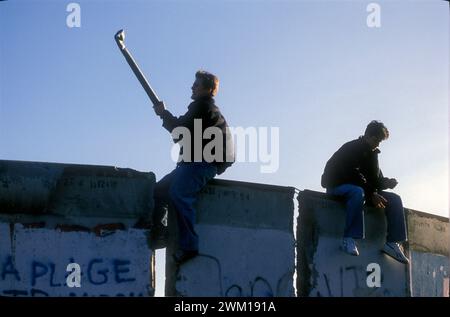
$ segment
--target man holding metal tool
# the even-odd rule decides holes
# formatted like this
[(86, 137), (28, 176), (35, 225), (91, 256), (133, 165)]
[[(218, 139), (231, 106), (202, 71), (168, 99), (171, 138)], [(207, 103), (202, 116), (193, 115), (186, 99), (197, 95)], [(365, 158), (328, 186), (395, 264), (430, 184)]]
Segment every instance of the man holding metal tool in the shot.
[[(177, 212), (179, 232), (179, 248), (174, 257), (176, 262), (180, 263), (184, 262), (198, 254), (198, 237), (194, 227), (196, 213), (194, 206), (197, 195), (210, 179), (224, 172), (226, 168), (232, 164), (234, 157), (232, 153), (233, 149), (227, 123), (213, 99), (218, 90), (219, 80), (215, 75), (204, 71), (198, 71), (195, 75), (195, 80), (192, 86), (192, 96), (193, 101), (188, 107), (188, 111), (183, 116), (176, 118), (167, 110), (162, 101), (154, 107), (155, 112), (163, 121), (163, 125), (175, 138), (175, 142), (179, 141), (174, 133), (177, 128), (186, 128), (187, 135), (183, 135), (183, 139), (190, 135), (190, 140), (183, 140), (183, 145), (180, 151), (180, 157), (176, 168), (157, 183), (155, 190), (155, 197), (157, 204), (166, 201), (172, 203)], [(211, 140), (204, 137), (206, 131), (212, 128), (216, 131), (215, 138), (221, 139), (218, 145), (223, 149), (216, 148), (215, 158), (208, 157), (206, 149)]]
[[(217, 93), (219, 86), (219, 79), (214, 75), (205, 71), (198, 71), (195, 75), (195, 80), (191, 88), (192, 92), (191, 98), (193, 102), (188, 106), (188, 111), (180, 117), (173, 116), (166, 108), (164, 103), (158, 98), (124, 45), (124, 34), (122, 30), (115, 35), (116, 41), (125, 58), (152, 101), (155, 113), (163, 120), (163, 125), (172, 135), (175, 142), (181, 144), (180, 154), (176, 168), (156, 184), (154, 196), (155, 200), (155, 211), (152, 231), (153, 249), (165, 247), (164, 234), (167, 230), (165, 220), (167, 216), (166, 211), (167, 204), (171, 204), (176, 210), (179, 230), (179, 248), (174, 255), (175, 261), (180, 264), (198, 255), (198, 236), (194, 228), (196, 213), (194, 206), (198, 194), (209, 180), (222, 173), (234, 162), (234, 148), (226, 120), (215, 103), (214, 97)], [(158, 239), (163, 241), (160, 245)]]

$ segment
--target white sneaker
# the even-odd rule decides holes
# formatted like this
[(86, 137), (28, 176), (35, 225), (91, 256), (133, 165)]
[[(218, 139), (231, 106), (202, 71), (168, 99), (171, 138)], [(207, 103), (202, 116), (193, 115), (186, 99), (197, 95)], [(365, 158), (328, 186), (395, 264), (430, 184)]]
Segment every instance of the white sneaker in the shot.
[(358, 256), (359, 254), (359, 252), (357, 248), (356, 243), (353, 238), (346, 237), (345, 239), (344, 237), (342, 243), (341, 248), (342, 250), (347, 253), (354, 256)]
[(391, 242), (386, 242), (386, 243), (383, 248), (382, 251), (396, 260), (400, 262), (405, 264), (409, 263), (409, 260), (405, 255), (401, 249), (399, 243)]

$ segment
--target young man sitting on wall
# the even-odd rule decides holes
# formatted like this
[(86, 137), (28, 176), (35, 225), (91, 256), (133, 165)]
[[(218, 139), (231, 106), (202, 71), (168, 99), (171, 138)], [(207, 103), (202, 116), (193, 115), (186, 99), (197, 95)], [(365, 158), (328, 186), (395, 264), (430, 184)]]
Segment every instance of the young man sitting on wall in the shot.
[(384, 208), (387, 224), (387, 232), (386, 243), (381, 250), (401, 263), (409, 263), (399, 244), (407, 240), (404, 212), (401, 198), (394, 193), (385, 191), (385, 189), (392, 189), (398, 184), (396, 179), (384, 177), (379, 167), (378, 158), (380, 151), (378, 147), (381, 142), (389, 137), (389, 132), (382, 122), (372, 121), (367, 126), (364, 135), (343, 145), (327, 162), (322, 177), (321, 185), (326, 189), (327, 193), (344, 199), (346, 206), (346, 220), (342, 244), (342, 248), (346, 253), (356, 256), (360, 254), (354, 239), (364, 239), (364, 215), (363, 210), (364, 202), (377, 208)]

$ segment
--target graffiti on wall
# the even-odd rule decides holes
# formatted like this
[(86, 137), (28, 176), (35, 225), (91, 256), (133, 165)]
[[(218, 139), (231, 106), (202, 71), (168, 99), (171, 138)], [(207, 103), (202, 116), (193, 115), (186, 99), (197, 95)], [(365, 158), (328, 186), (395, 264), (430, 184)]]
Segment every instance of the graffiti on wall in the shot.
[[(115, 288), (115, 284), (130, 283), (136, 281), (136, 276), (130, 274), (132, 262), (126, 259), (110, 259), (94, 258), (90, 260), (86, 266), (86, 272), (80, 271), (80, 284), (76, 286), (71, 285), (70, 280), (74, 272), (66, 270), (70, 264), (74, 264), (73, 259), (69, 261), (69, 265), (66, 266), (52, 262), (43, 262), (35, 260), (28, 263), (28, 267), (24, 272), (20, 272), (16, 267), (12, 255), (7, 255), (0, 265), (0, 285), (16, 285), (19, 287), (10, 289), (1, 287), (1, 295), (12, 296), (50, 296), (55, 293), (55, 288), (60, 293), (65, 293), (69, 296), (90, 296), (91, 294), (82, 290), (84, 288), (93, 290), (93, 286), (97, 286), (97, 295), (102, 296), (102, 290), (101, 285), (107, 285), (108, 288)], [(118, 293), (114, 296), (144, 296), (143, 292), (135, 293), (131, 290), (127, 293)], [(73, 287), (79, 287), (79, 290), (73, 289)], [(104, 296), (109, 296), (105, 292)], [(19, 289), (19, 288), (25, 286), (25, 288)]]
[(360, 251), (360, 256), (354, 256), (348, 255), (340, 250), (341, 237), (320, 236), (312, 263), (313, 273), (310, 278), (312, 287), (309, 292), (309, 296), (320, 297), (335, 297), (352, 296), (361, 297), (372, 296), (376, 297), (381, 296), (407, 296), (407, 266), (383, 254), (380, 250), (379, 243), (371, 241), (359, 241)]
[[(179, 267), (176, 278), (176, 290), (178, 295), (187, 296), (265, 297), (284, 296), (294, 296), (293, 278), (295, 266), (293, 235), (279, 230), (242, 228), (199, 224), (197, 228), (200, 238), (200, 255)], [(202, 239), (207, 242), (202, 246)], [(222, 242), (226, 240), (226, 245)]]
[[(145, 234), (137, 230), (119, 231), (105, 237), (99, 237), (92, 233), (80, 232), (64, 232), (46, 229), (24, 229), (18, 224), (10, 236), (9, 225), (0, 224), (0, 237), (3, 242), (0, 247), (0, 295), (7, 296), (150, 296), (154, 293), (151, 284), (151, 271), (150, 267), (151, 253), (147, 246)], [(78, 283), (73, 283), (78, 278)]]
[(381, 286), (384, 286), (385, 279), (382, 269), (380, 273), (380, 282), (378, 287), (369, 285), (367, 280), (374, 274), (363, 265), (341, 265), (337, 267), (338, 271), (338, 275), (333, 272), (322, 272), (321, 274), (319, 283), (325, 286), (315, 291), (311, 296), (324, 297), (339, 297), (348, 296), (347, 291), (352, 289), (352, 296), (394, 296), (389, 289)]

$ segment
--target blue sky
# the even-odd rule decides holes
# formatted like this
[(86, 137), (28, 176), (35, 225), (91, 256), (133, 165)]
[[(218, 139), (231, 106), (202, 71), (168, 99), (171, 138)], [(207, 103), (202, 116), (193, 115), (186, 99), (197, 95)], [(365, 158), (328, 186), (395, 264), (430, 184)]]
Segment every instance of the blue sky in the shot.
[[(150, 102), (117, 48), (113, 36), (118, 29), (126, 29), (126, 44), (156, 91), (175, 115), (183, 114), (190, 101), (190, 90), (196, 69), (205, 69), (217, 74), (222, 82), (216, 100), (231, 126), (248, 127), (278, 127), (280, 132), (280, 164), (277, 173), (262, 174), (258, 163), (237, 163), (220, 178), (293, 186), (302, 189), (321, 190), (320, 177), (327, 160), (342, 144), (361, 135), (371, 119), (382, 120), (390, 130), (390, 139), (381, 144), (380, 164), (385, 175), (398, 178), (397, 192), (402, 196), (406, 207), (448, 217), (448, 123), (449, 18), (448, 3), (444, 1), (291, 1), (257, 0), (202, 1), (194, 0), (156, 1), (75, 1), (81, 6), (81, 28), (68, 28), (66, 6), (72, 1), (15, 1), (0, 2), (0, 159), (110, 165), (154, 172), (159, 180), (175, 166), (170, 157), (171, 139), (152, 110)], [(381, 6), (381, 28), (368, 28), (366, 5), (375, 2)]]

